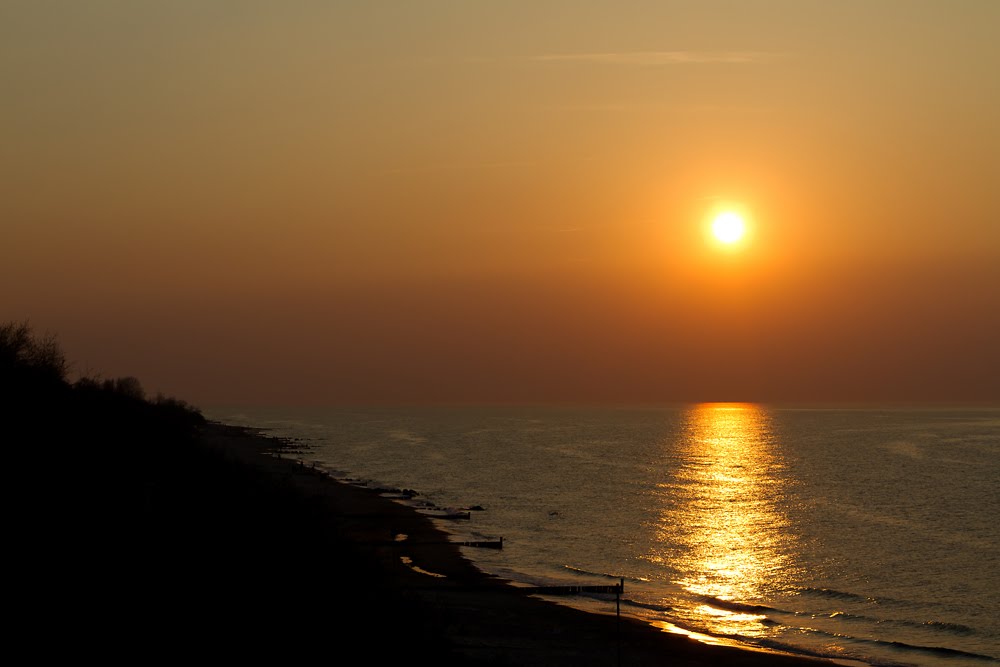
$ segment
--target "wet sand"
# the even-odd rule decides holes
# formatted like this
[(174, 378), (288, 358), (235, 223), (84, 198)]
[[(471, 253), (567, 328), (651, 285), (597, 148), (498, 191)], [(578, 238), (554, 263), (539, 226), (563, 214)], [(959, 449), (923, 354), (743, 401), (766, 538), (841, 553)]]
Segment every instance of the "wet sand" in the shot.
[(274, 453), (282, 443), (246, 429), (210, 423), (200, 428), (200, 444), (230, 468), (244, 469), (246, 477), (279, 498), (259, 521), (249, 520), (251, 553), (242, 553), (231, 544), (218, 541), (230, 563), (218, 563), (218, 578), (206, 577), (196, 558), (188, 564), (185, 575), (159, 592), (173, 603), (179, 590), (201, 602), (181, 639), (219, 645), (211, 624), (233, 629), (231, 646), (276, 652), (288, 657), (348, 651), (380, 665), (401, 661), (432, 664), (557, 665), (811, 665), (831, 663), (804, 658), (706, 644), (660, 630), (631, 617), (615, 618), (613, 603), (607, 615), (588, 613), (524, 594), (514, 587), (475, 568), (425, 514), (384, 497), (375, 490), (335, 481), (320, 471)]

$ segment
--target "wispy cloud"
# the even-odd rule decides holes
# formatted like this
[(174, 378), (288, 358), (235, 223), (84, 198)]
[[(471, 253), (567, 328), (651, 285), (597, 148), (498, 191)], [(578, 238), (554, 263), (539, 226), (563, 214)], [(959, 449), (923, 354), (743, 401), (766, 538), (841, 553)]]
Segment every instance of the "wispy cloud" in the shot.
[(528, 160), (510, 161), (455, 163), (431, 163), (385, 169), (380, 172), (384, 174), (402, 174), (418, 172), (491, 170), (523, 168), (532, 166), (536, 162)]
[(616, 65), (643, 66), (661, 66), (695, 64), (744, 64), (769, 62), (780, 58), (779, 54), (767, 52), (747, 51), (726, 51), (716, 52), (694, 51), (647, 51), (643, 52), (572, 53), (568, 54), (553, 54), (534, 56), (532, 60), (546, 62), (586, 63)]
[(585, 231), (587, 227), (579, 226), (572, 226), (574, 227), (566, 226), (540, 226), (536, 229), (545, 232), (562, 234), (565, 233), (575, 233)]

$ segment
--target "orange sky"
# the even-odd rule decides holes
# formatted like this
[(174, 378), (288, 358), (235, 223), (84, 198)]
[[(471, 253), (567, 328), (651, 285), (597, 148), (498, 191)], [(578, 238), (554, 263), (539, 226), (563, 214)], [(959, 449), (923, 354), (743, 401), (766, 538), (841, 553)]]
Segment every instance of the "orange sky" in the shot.
[[(1000, 77), (1000, 2), (444, 2), (50, 2), (0, 5), (0, 317), (57, 333), (78, 372), (138, 376), (146, 387), (202, 404), (388, 402), (657, 402), (729, 400), (785, 402), (1000, 402)], [(711, 212), (731, 203), (746, 210), (753, 234), (735, 251), (724, 252), (705, 235)]]

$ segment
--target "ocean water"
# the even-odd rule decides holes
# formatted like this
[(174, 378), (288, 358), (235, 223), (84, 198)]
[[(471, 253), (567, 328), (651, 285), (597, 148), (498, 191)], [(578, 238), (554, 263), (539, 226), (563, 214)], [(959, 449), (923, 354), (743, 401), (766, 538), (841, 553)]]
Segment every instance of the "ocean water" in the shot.
[[(426, 509), (483, 506), (466, 520), (438, 520), (457, 540), (504, 538), (503, 550), (463, 548), (479, 568), (522, 584), (609, 584), (624, 579), (623, 612), (706, 641), (742, 644), (879, 665), (979, 667), (1000, 662), (1000, 409), (784, 409), (748, 404), (703, 404), (664, 408), (509, 408), (305, 409), (221, 408), (204, 411), (209, 419), (261, 428), (273, 435), (302, 440), (301, 457), (338, 477), (364, 480), (378, 486), (414, 489)], [(614, 597), (599, 595), (558, 600), (598, 612), (614, 613)]]

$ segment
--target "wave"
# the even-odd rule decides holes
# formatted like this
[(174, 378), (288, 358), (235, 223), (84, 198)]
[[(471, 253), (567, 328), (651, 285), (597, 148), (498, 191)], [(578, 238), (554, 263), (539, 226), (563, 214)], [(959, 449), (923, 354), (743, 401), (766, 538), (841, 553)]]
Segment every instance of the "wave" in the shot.
[[(933, 646), (908, 643), (896, 640), (887, 640), (873, 639), (845, 634), (824, 631), (813, 628), (804, 628), (809, 634), (820, 635), (833, 639), (842, 644), (846, 641), (852, 646), (868, 646), (878, 649), (888, 649), (892, 651), (916, 653), (945, 657), (970, 659), (987, 662), (996, 662), (998, 657), (942, 646)], [(885, 664), (872, 656), (858, 656), (862, 660), (871, 664)]]
[(965, 651), (948, 647), (928, 646), (909, 644), (897, 641), (890, 641), (868, 640), (884, 645), (899, 649), (916, 651), (941, 655), (951, 657), (960, 657), (991, 662), (998, 661), (997, 657)]
[(731, 600), (726, 600), (711, 596), (705, 595), (695, 597), (700, 600), (713, 607), (733, 611), (748, 613), (770, 613), (783, 611), (772, 607), (764, 605), (736, 602)]
[(850, 641), (860, 644), (868, 644), (879, 647), (889, 648), (894, 650), (935, 655), (945, 657), (964, 658), (989, 662), (995, 662), (999, 659), (994, 656), (986, 655), (948, 647), (911, 644), (895, 640), (879, 640), (851, 637)]
[(649, 611), (664, 613), (675, 611), (674, 607), (668, 605), (656, 604), (637, 600), (630, 598), (624, 598), (620, 601), (625, 605)]
[(842, 611), (837, 611), (830, 614), (828, 618), (840, 620), (853, 621), (885, 626), (896, 626), (914, 628), (928, 629), (960, 636), (969, 636), (977, 633), (976, 629), (966, 625), (942, 621), (920, 621), (905, 619), (882, 618), (861, 614), (854, 614)]
[(912, 622), (919, 626), (951, 632), (955, 634), (966, 635), (976, 634), (976, 630), (968, 626), (962, 624), (936, 621), (927, 621), (925, 622)]
[(801, 587), (794, 590), (799, 593), (819, 597), (830, 598), (860, 602), (871, 604), (880, 604), (886, 602), (894, 602), (894, 600), (884, 599), (878, 599), (863, 595), (845, 591), (841, 591), (834, 589), (824, 588)]

